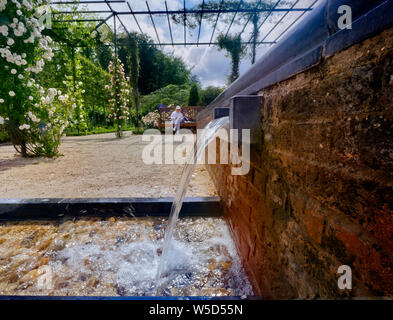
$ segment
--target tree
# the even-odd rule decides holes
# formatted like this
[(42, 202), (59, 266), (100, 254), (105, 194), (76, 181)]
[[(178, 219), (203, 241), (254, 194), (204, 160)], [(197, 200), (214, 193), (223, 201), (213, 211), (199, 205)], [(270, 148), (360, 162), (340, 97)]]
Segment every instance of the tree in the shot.
[[(190, 82), (191, 73), (181, 58), (176, 57), (170, 54), (166, 54), (153, 45), (153, 41), (148, 36), (135, 33), (131, 33), (131, 38), (135, 38), (136, 40), (139, 53), (139, 71), (138, 88), (140, 95), (145, 95), (171, 84), (180, 85), (185, 84)], [(124, 65), (126, 74), (130, 76), (130, 68), (128, 58), (132, 53), (132, 50), (129, 45), (129, 38), (127, 34), (119, 34), (119, 57)]]
[(111, 97), (109, 100), (111, 113), (109, 114), (109, 118), (114, 120), (117, 129), (116, 136), (121, 139), (122, 135), (122, 129), (126, 121), (129, 117), (128, 105), (129, 99), (128, 99), (130, 91), (128, 82), (130, 80), (126, 79), (123, 65), (120, 60), (116, 57), (114, 57), (114, 61), (109, 64), (109, 71), (111, 76), (111, 80), (110, 85), (105, 86), (109, 90)]
[(224, 91), (224, 88), (222, 88), (211, 86), (209, 86), (202, 90), (201, 95), (202, 105), (206, 106), (210, 104), (216, 97)]
[(142, 107), (141, 113), (144, 115), (151, 111), (157, 110), (159, 105), (169, 106), (170, 104), (179, 105), (186, 105), (188, 100), (189, 94), (189, 86), (184, 84), (185, 85), (169, 85), (153, 92), (148, 95), (143, 96), (141, 105)]
[(191, 86), (190, 90), (188, 102), (188, 106), (197, 106), (199, 102), (200, 98), (199, 97), (199, 93), (197, 85), (195, 83)]
[(231, 74), (228, 79), (229, 83), (233, 83), (239, 76), (239, 69), (240, 61), (241, 57), (245, 55), (245, 46), (242, 45), (240, 35), (232, 36), (228, 35), (228, 37), (222, 34), (217, 37), (219, 50), (223, 50), (223, 49), (227, 51), (227, 56), (229, 55), (231, 58), (232, 69)]

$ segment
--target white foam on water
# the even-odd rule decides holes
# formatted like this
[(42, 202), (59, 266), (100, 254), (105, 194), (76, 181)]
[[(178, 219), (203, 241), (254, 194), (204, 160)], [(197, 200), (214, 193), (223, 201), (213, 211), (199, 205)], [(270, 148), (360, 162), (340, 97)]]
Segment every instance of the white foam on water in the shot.
[[(167, 268), (163, 275), (163, 295), (230, 295), (235, 296), (252, 295), (252, 289), (245, 274), (239, 257), (227, 226), (224, 220), (219, 218), (200, 218), (196, 219), (180, 219), (175, 237), (168, 252)], [(159, 250), (163, 244), (163, 237), (152, 237), (151, 231), (145, 226), (138, 228), (134, 226), (132, 232), (139, 232), (137, 236), (138, 240), (125, 241), (118, 243), (97, 238), (90, 242), (83, 244), (73, 241), (69, 242), (64, 249), (57, 251), (55, 259), (49, 263), (59, 279), (65, 279), (69, 283), (82, 282), (81, 277), (88, 279), (94, 277), (98, 282), (98, 286), (112, 286), (117, 294), (134, 296), (141, 295), (155, 295), (157, 269), (160, 262)], [(71, 294), (73, 289), (71, 284), (58, 289), (65, 294)], [(86, 281), (86, 289), (91, 286), (91, 282)], [(161, 228), (156, 233), (162, 233)]]

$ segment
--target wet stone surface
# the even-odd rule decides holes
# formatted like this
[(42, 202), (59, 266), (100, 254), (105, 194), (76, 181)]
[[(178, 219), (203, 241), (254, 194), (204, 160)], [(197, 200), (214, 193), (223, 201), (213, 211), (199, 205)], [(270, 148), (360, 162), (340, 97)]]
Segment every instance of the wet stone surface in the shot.
[[(94, 218), (71, 220), (60, 222), (30, 221), (0, 223), (0, 295), (116, 296), (132, 296), (157, 295), (156, 273), (162, 251), (163, 239), (167, 220), (162, 218), (112, 218), (105, 219)], [(158, 295), (190, 296), (194, 295), (207, 296), (232, 296), (253, 295), (252, 290), (241, 264), (225, 221), (220, 218), (183, 218), (178, 221), (172, 248), (170, 252), (167, 267), (161, 279), (162, 285)]]

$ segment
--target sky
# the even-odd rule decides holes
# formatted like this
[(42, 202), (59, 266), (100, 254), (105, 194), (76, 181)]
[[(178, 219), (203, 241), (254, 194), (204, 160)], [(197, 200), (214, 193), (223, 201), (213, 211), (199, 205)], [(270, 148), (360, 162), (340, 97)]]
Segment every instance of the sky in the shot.
[[(224, 51), (219, 51), (217, 46), (201, 46), (162, 46), (161, 48), (166, 52), (182, 58), (186, 64), (198, 78), (202, 87), (213, 86), (224, 87), (227, 83), (227, 79), (231, 70), (231, 61)], [(308, 13), (301, 16), (302, 12), (274, 12), (261, 27), (259, 41), (275, 41), (282, 32), (286, 30), (289, 25), (297, 19), (297, 23), (303, 19)], [(155, 15), (153, 17), (159, 38), (161, 43), (170, 43), (171, 39), (166, 15), (161, 16)], [(316, 1), (314, 7), (323, 0), (284, 0), (279, 2), (276, 8), (308, 8)], [(148, 35), (158, 44), (157, 37), (149, 15), (137, 15), (137, 19), (144, 33)], [(200, 37), (200, 42), (209, 42), (213, 31), (213, 25), (203, 19)], [(140, 31), (132, 15), (120, 15), (120, 18), (128, 31)], [(177, 25), (171, 21), (171, 25), (174, 42), (184, 42), (183, 24)], [(147, 10), (146, 0), (127, 0), (134, 12)], [(226, 33), (229, 25), (223, 21), (223, 13), (217, 25), (213, 40), (221, 33)], [(148, 0), (150, 10), (165, 10), (165, 0)], [(167, 0), (168, 10), (183, 10), (183, 0)], [(240, 66), (240, 76), (251, 67), (251, 58), (248, 54), (242, 60)], [(257, 47), (257, 60), (262, 58), (265, 53), (275, 45), (262, 44)], [(198, 29), (187, 29), (187, 42), (197, 42)], [(121, 12), (130, 11), (126, 3), (112, 3), (111, 5), (114, 10)], [(249, 23), (242, 34), (242, 41), (250, 40), (253, 24)], [(88, 4), (88, 10), (104, 10), (108, 8), (105, 4)], [(237, 34), (243, 29), (243, 25), (238, 25), (234, 23), (230, 30), (229, 34)], [(191, 8), (202, 3), (202, 0), (186, 0), (186, 8)], [(118, 22), (117, 26), (120, 33), (122, 28)], [(277, 27), (270, 31), (277, 22), (280, 22)], [(113, 27), (113, 22), (111, 18), (108, 24)], [(225, 13), (232, 18), (234, 13)], [(251, 0), (243, 0), (243, 2), (254, 2)], [(276, 4), (278, 0), (269, 0)], [(285, 35), (277, 40), (285, 38)], [(103, 13), (103, 17), (108, 16)]]

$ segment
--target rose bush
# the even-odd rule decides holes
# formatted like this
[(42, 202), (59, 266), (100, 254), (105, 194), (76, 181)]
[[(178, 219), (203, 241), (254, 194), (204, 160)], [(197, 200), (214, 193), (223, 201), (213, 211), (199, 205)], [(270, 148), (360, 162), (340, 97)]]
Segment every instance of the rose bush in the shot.
[(154, 111), (149, 113), (143, 117), (142, 116), (142, 121), (146, 127), (150, 128), (157, 127), (158, 127), (158, 125), (160, 117), (160, 113), (156, 110)]
[(0, 0), (0, 13), (2, 18), (0, 23), (0, 76), (2, 80), (0, 86), (0, 113), (1, 119), (8, 118), (7, 126), (11, 140), (15, 147), (23, 156), (38, 155), (53, 156), (57, 154), (61, 136), (71, 116), (71, 102), (69, 96), (65, 95), (53, 88), (46, 90), (34, 81), (34, 75), (42, 71), (46, 61), (50, 61), (53, 56), (51, 45), (53, 39), (42, 34), (45, 27), (42, 22), (47, 9), (44, 2), (40, 0), (33, 1), (25, 0), (20, 2), (16, 0)]
[(60, 140), (67, 126), (72, 119), (72, 100), (68, 94), (62, 94), (62, 92), (53, 88), (46, 90), (39, 86), (41, 97), (40, 102), (35, 104), (30, 112), (29, 110), (24, 118), (24, 123), (17, 128), (19, 134), (25, 137), (27, 151), (30, 155), (39, 156), (49, 156), (49, 157), (58, 155), (58, 151), (60, 144)]

